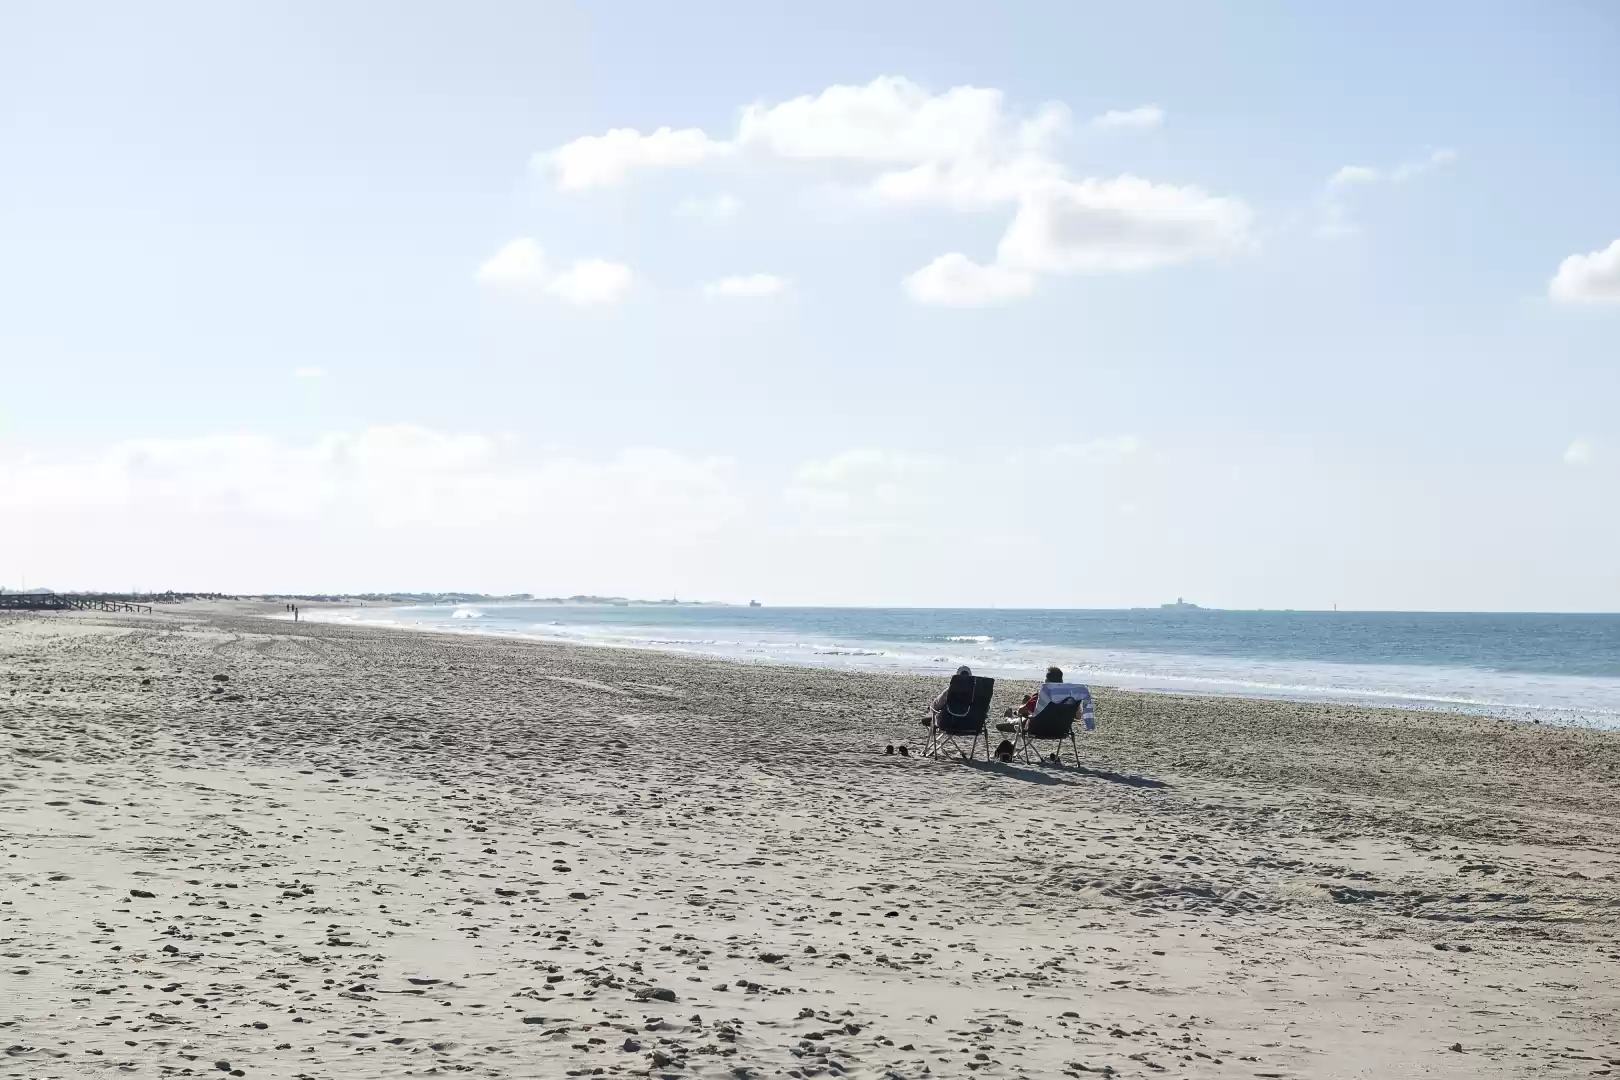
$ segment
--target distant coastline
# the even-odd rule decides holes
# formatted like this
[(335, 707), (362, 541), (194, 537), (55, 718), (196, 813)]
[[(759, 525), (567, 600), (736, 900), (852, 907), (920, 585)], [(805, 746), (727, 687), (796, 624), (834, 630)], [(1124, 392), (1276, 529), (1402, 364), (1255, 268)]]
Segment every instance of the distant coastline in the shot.
[(466, 592), (446, 592), (442, 593), (389, 593), (284, 595), (276, 594), (248, 597), (242, 599), (286, 600), (338, 603), (359, 601), (410, 604), (523, 603), (539, 605), (640, 607), (645, 606), (668, 607), (705, 607), (726, 608), (746, 606), (722, 601), (664, 599), (654, 600), (581, 594), (564, 597), (537, 597), (527, 593), (509, 594), (489, 594)]
[(237, 594), (214, 592), (111, 592), (59, 591), (48, 588), (10, 589), (0, 586), (0, 595), (22, 597), (91, 597), (110, 601), (146, 603), (181, 603), (200, 600), (322, 603), (341, 604), (354, 602), (412, 604), (520, 603), (554, 605), (697, 607), (761, 607), (757, 601), (741, 604), (722, 601), (683, 601), (676, 599), (647, 600), (613, 596), (579, 595), (564, 597), (536, 597), (529, 593), (489, 594), (470, 592), (415, 592), (316, 594), (277, 593)]

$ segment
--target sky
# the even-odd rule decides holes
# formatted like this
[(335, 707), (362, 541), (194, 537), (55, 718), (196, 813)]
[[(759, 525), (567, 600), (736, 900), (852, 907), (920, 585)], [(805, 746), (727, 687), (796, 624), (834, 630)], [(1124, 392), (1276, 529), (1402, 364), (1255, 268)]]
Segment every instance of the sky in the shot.
[(1110, 607), (1187, 599), (1215, 607), (1620, 611), (1620, 10), (1610, 3), (816, 3), (115, 4), (24, 2), (5, 6), (0, 62), (0, 585), (18, 588), (337, 592), (440, 589), (868, 605)]

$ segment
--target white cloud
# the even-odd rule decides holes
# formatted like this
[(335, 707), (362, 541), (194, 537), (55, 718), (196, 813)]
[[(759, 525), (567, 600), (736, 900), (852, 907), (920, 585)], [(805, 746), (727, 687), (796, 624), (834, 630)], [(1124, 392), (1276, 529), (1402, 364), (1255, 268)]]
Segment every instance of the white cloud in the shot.
[(1008, 112), (1001, 90), (961, 86), (934, 95), (904, 77), (884, 76), (863, 86), (835, 85), (816, 95), (806, 95), (772, 106), (757, 104), (745, 109), (738, 127), (737, 144), (787, 158), (892, 163), (994, 158), (1013, 151), (1045, 149), (1067, 121), (1067, 109), (1051, 103), (1024, 117)]
[(980, 266), (959, 252), (940, 256), (904, 279), (903, 288), (918, 303), (940, 306), (979, 307), (1000, 304), (1027, 297), (1035, 291), (1036, 280), (1033, 274), (996, 265)]
[(1328, 188), (1335, 188), (1373, 184), (1385, 181), (1398, 184), (1455, 161), (1457, 156), (1453, 149), (1442, 148), (1433, 151), (1424, 157), (1388, 168), (1359, 165), (1347, 165), (1340, 168), (1329, 178)]
[(137, 522), (151, 520), (172, 545), (201, 548), (238, 529), (312, 523), (374, 535), (403, 528), (455, 534), (493, 523), (548, 528), (558, 522), (618, 520), (627, 527), (688, 532), (709, 530), (738, 516), (733, 463), (724, 458), (692, 458), (660, 450), (627, 450), (605, 458), (523, 457), (511, 440), (486, 434), (441, 432), (410, 425), (386, 425), (330, 434), (302, 445), (251, 434), (127, 441), (76, 459), (0, 462), (0, 499), (42, 513), (98, 515), (112, 510)]
[(1035, 188), (1062, 180), (1065, 171), (1054, 161), (1035, 155), (1023, 155), (1005, 160), (965, 160), (950, 162), (925, 162), (909, 169), (882, 173), (872, 182), (870, 193), (875, 201), (892, 204), (937, 205), (960, 211), (978, 211), (1016, 204)]
[(1157, 128), (1163, 124), (1166, 115), (1160, 107), (1149, 104), (1126, 110), (1111, 110), (1093, 118), (1090, 122), (1091, 127), (1101, 129), (1142, 129)]
[(1230, 252), (1246, 244), (1253, 214), (1241, 201), (1209, 196), (1197, 188), (1158, 184), (1127, 175), (1108, 181), (1089, 180), (1044, 186), (1026, 197), (998, 249), (998, 262), (1013, 269), (1046, 273), (1129, 272)]
[(475, 276), (478, 282), (487, 286), (512, 290), (524, 290), (542, 287), (550, 275), (543, 251), (537, 242), (531, 238), (524, 237), (510, 241), (479, 266)]
[(911, 165), (925, 162), (992, 161), (1023, 153), (1047, 153), (1070, 119), (1066, 107), (1052, 102), (1024, 114), (1007, 109), (1002, 90), (962, 86), (934, 94), (904, 77), (882, 76), (865, 85), (836, 85), (774, 105), (759, 102), (744, 108), (733, 139), (716, 139), (697, 127), (678, 130), (664, 127), (645, 135), (634, 129), (614, 129), (602, 135), (583, 137), (532, 159), (536, 168), (554, 174), (559, 188), (570, 191), (623, 184), (636, 169), (689, 167), (747, 151), (785, 159)]
[(615, 303), (622, 299), (632, 285), (633, 275), (626, 265), (593, 258), (578, 261), (568, 270), (556, 275), (546, 286), (548, 292), (576, 305), (599, 305)]
[[(558, 175), (559, 186), (576, 188), (619, 182), (634, 168), (689, 165), (738, 153), (875, 170), (863, 184), (872, 203), (938, 206), (962, 212), (1015, 211), (994, 260), (978, 262), (958, 251), (942, 255), (904, 279), (904, 289), (922, 303), (959, 305), (1001, 303), (1031, 296), (1041, 274), (1136, 271), (1224, 253), (1248, 244), (1253, 214), (1241, 200), (1209, 196), (1197, 188), (1158, 184), (1132, 177), (1076, 179), (1054, 154), (1060, 137), (1070, 125), (1070, 110), (1056, 101), (1030, 109), (1013, 109), (998, 89), (960, 85), (936, 94), (901, 76), (883, 76), (863, 85), (837, 85), (776, 104), (758, 103), (744, 108), (732, 139), (716, 139), (697, 129), (662, 129), (647, 137), (625, 128), (574, 142), (541, 159)], [(1091, 122), (1102, 128), (1147, 128), (1163, 123), (1163, 109), (1147, 105), (1105, 113)]]
[(1587, 254), (1575, 254), (1563, 259), (1548, 287), (1550, 297), (1558, 302), (1599, 304), (1606, 303), (1620, 303), (1620, 238), (1604, 249)]
[(741, 210), (741, 201), (734, 195), (728, 192), (724, 192), (715, 196), (706, 198), (693, 197), (682, 200), (677, 206), (675, 211), (678, 216), (697, 218), (708, 218), (723, 220), (733, 218)]
[[(1127, 175), (1110, 180), (1067, 180), (1032, 172), (1006, 182), (1005, 192), (1015, 198), (1018, 209), (998, 246), (995, 261), (980, 265), (961, 253), (945, 254), (903, 280), (905, 291), (921, 303), (952, 306), (977, 306), (1004, 303), (1033, 295), (1038, 275), (1134, 272), (1233, 252), (1249, 244), (1253, 213), (1241, 200), (1211, 196), (1197, 188), (1158, 184)], [(975, 191), (938, 186), (932, 194), (968, 207), (977, 195), (986, 205), (1002, 192), (988, 182)]]
[(1456, 152), (1449, 148), (1439, 148), (1423, 157), (1388, 168), (1360, 165), (1345, 165), (1336, 170), (1328, 179), (1322, 204), (1323, 219), (1316, 229), (1318, 235), (1330, 238), (1352, 236), (1360, 231), (1347, 201), (1350, 191), (1357, 188), (1370, 188), (1381, 184), (1400, 185), (1423, 174), (1456, 161)]
[(1372, 183), (1376, 182), (1382, 178), (1382, 174), (1378, 169), (1366, 166), (1347, 165), (1342, 167), (1333, 174), (1328, 181), (1329, 187), (1336, 187)]
[(777, 295), (786, 290), (788, 283), (785, 279), (768, 273), (725, 277), (704, 285), (704, 292), (709, 296), (725, 298), (765, 298)]
[(573, 191), (624, 184), (635, 170), (689, 167), (731, 154), (734, 148), (730, 144), (712, 139), (700, 129), (692, 128), (677, 130), (665, 126), (645, 135), (632, 128), (613, 129), (602, 135), (578, 138), (548, 154), (535, 155), (532, 163), (536, 170), (553, 173), (559, 189)]
[(576, 305), (600, 305), (614, 303), (622, 299), (633, 282), (633, 274), (627, 266), (597, 258), (579, 260), (566, 270), (554, 270), (549, 264), (539, 244), (531, 238), (524, 237), (508, 242), (478, 268), (475, 278), (480, 285), (508, 295), (523, 298), (550, 295)]
[(1563, 455), (1563, 461), (1566, 465), (1580, 466), (1592, 463), (1597, 458), (1597, 446), (1589, 440), (1577, 439), (1569, 444)]
[(327, 373), (323, 368), (312, 366), (300, 366), (293, 369), (292, 373), (295, 378), (307, 380), (324, 378)]
[(1441, 148), (1432, 152), (1425, 158), (1397, 165), (1389, 174), (1390, 181), (1400, 183), (1434, 169), (1450, 164), (1456, 160), (1456, 152), (1449, 148)]

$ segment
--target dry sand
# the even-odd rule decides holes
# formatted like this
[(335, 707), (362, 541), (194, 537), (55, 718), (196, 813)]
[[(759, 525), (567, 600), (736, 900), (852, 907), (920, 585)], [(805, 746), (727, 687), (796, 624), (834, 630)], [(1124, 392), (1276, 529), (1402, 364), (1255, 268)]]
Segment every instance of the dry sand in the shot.
[(1620, 737), (1431, 714), (1101, 692), (1083, 769), (944, 763), (884, 756), (884, 744), (921, 742), (914, 719), (940, 680), (835, 673), (482, 638), (276, 622), (223, 607), (145, 617), (80, 614), (0, 616), (0, 1077), (211, 1075), (324, 1078), (417, 1075), (893, 1076), (1532, 1077), (1620, 1074)]

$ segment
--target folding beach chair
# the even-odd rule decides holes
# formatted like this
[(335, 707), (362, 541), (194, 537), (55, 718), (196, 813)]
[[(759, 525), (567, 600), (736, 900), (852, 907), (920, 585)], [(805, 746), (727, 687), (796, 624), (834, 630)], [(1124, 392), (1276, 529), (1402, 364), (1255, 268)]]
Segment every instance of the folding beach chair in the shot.
[[(958, 674), (953, 676), (947, 691), (943, 709), (934, 714), (923, 751), (925, 756), (939, 757), (947, 745), (963, 760), (974, 760), (979, 739), (983, 738), (988, 759), (990, 755), (990, 743), (986, 723), (994, 690), (995, 679)], [(958, 741), (965, 736), (970, 739), (968, 751), (964, 754)]]
[(1088, 687), (1078, 684), (1047, 683), (1040, 686), (1034, 713), (1016, 728), (1017, 749), (1026, 763), (1032, 763), (1029, 756), (1033, 750), (1037, 761), (1048, 760), (1036, 744), (1044, 742), (1056, 742), (1057, 748), (1050, 760), (1061, 764), (1061, 746), (1064, 741), (1070, 742), (1075, 764), (1079, 764), (1078, 746), (1074, 734), (1075, 721), (1079, 718), (1087, 731), (1095, 730), (1095, 720), (1091, 696)]

